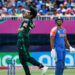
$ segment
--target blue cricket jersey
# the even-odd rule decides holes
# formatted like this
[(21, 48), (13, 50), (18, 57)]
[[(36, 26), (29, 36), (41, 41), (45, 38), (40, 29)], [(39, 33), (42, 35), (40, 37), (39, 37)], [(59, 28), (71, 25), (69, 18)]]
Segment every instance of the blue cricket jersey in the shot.
[(56, 27), (55, 27), (51, 30), (50, 35), (51, 37), (55, 37), (54, 45), (56, 49), (58, 48), (62, 48), (62, 50), (65, 49), (65, 43), (64, 39), (66, 35), (65, 29), (61, 28), (63, 29), (60, 29)]
[(55, 37), (54, 44), (55, 49), (57, 54), (57, 59), (60, 60), (64, 60), (65, 54), (65, 43), (64, 39), (66, 35), (65, 29), (61, 28), (63, 29), (60, 29), (56, 27), (52, 28), (52, 29), (50, 33), (50, 37)]

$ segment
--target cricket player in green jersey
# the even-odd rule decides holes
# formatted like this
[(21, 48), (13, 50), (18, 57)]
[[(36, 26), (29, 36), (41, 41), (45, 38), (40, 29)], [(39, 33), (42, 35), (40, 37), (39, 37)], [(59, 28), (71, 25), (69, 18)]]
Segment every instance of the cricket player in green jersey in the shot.
[(36, 17), (37, 13), (36, 9), (32, 7), (30, 7), (30, 9), (25, 13), (23, 22), (21, 24), (20, 28), (18, 30), (18, 39), (17, 44), (19, 52), (19, 58), (22, 65), (26, 74), (27, 75), (31, 75), (30, 72), (29, 68), (27, 64), (27, 62), (28, 62), (34, 65), (40, 67), (38, 68), (42, 69), (42, 75), (44, 75), (46, 72), (48, 68), (48, 67), (45, 66), (38, 62), (32, 57), (29, 55), (29, 50), (28, 52), (29, 44), (29, 39), (30, 31), (34, 28), (34, 24), (32, 20), (32, 19)]

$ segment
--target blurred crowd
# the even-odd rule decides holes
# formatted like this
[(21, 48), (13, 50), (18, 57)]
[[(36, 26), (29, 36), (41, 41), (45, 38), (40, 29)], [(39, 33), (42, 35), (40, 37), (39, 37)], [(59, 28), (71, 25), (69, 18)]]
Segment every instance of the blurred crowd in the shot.
[(75, 15), (75, 0), (68, 0), (66, 1), (62, 4), (59, 5), (59, 8), (56, 9), (56, 11), (55, 15), (59, 15), (61, 16), (65, 15), (63, 16), (67, 15), (65, 16)]
[[(18, 16), (22, 15), (22, 13), (26, 10), (27, 10), (32, 6), (36, 8), (38, 12), (38, 15), (44, 15), (48, 13), (49, 12), (49, 8), (52, 7), (54, 7), (52, 2), (55, 0), (50, 1), (52, 0), (1, 0), (0, 5), (0, 15), (4, 16), (5, 15), (18, 15)], [(51, 6), (51, 4), (52, 4), (52, 5)]]
[(53, 12), (50, 14), (55, 15), (62, 15), (60, 16), (65, 15), (75, 15), (75, 0), (0, 0), (0, 16), (11, 15), (16, 16), (14, 15), (18, 16), (22, 16), (23, 15), (23, 11), (24, 12), (30, 8), (32, 6), (36, 8), (38, 12), (37, 16), (38, 14), (38, 16), (43, 15), (49, 15), (50, 12)]

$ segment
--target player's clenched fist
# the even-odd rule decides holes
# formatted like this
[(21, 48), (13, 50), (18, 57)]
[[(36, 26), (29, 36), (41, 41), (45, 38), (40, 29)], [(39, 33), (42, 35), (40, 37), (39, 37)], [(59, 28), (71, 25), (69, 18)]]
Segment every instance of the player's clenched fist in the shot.
[(51, 56), (52, 58), (56, 58), (56, 53), (55, 49), (52, 49), (51, 52)]

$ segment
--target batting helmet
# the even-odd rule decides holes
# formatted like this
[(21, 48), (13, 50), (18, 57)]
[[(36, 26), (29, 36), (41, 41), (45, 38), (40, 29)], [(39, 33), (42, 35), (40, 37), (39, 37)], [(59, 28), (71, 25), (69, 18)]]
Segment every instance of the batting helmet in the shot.
[(60, 20), (62, 20), (63, 23), (63, 21), (62, 17), (57, 17), (56, 16), (55, 21)]

